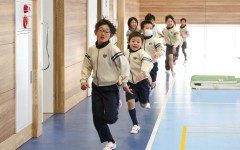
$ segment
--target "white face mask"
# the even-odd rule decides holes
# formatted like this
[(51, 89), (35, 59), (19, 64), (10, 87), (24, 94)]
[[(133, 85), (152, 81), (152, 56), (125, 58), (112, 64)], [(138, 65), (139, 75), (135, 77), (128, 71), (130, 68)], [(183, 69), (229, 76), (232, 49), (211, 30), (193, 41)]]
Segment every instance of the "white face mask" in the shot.
[(151, 29), (147, 29), (146, 31), (145, 29), (145, 33), (144, 36), (148, 37), (153, 35), (153, 30)]

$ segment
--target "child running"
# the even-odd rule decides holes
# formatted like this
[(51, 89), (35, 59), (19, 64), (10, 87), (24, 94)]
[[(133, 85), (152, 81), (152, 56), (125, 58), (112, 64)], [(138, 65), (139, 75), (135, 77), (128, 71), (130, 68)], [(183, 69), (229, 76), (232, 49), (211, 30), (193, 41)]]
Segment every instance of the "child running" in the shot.
[(180, 21), (181, 24), (180, 29), (180, 34), (183, 40), (183, 42), (182, 47), (181, 45), (182, 51), (183, 53), (185, 58), (184, 63), (185, 64), (187, 60), (187, 55), (185, 50), (187, 49), (187, 37), (191, 36), (190, 35), (189, 31), (187, 27), (187, 19), (185, 18), (181, 18)]
[(154, 66), (150, 73), (152, 80), (151, 89), (155, 88), (156, 84), (157, 75), (158, 67), (158, 63), (157, 61), (159, 57), (163, 55), (165, 51), (164, 48), (160, 42), (159, 38), (153, 36), (153, 25), (151, 21), (147, 20), (141, 22), (141, 30), (144, 36), (144, 39), (143, 48), (152, 58), (152, 59)]
[(99, 135), (101, 143), (108, 142), (103, 150), (111, 150), (116, 148), (116, 143), (109, 129), (108, 124), (114, 124), (118, 119), (119, 95), (119, 91), (117, 83), (120, 76), (123, 83), (123, 90), (127, 92), (131, 93), (127, 85), (130, 69), (129, 64), (126, 58), (123, 54), (119, 49), (119, 48), (110, 42), (110, 38), (116, 33), (116, 29), (113, 24), (109, 20), (101, 19), (95, 26), (95, 33), (97, 40), (95, 44), (88, 49), (86, 54), (84, 60), (81, 73), (81, 77), (80, 81), (82, 90), (85, 90), (90, 87), (87, 81), (92, 72), (93, 81), (92, 84), (92, 107), (93, 119), (94, 125)]
[(140, 32), (140, 28), (138, 26), (138, 22), (137, 18), (133, 17), (130, 17), (128, 20), (128, 29), (126, 33), (127, 39), (128, 42), (129, 35), (134, 31)]
[(179, 47), (182, 41), (182, 38), (181, 38), (179, 33), (175, 26), (174, 22), (175, 22), (173, 17), (172, 15), (168, 15), (165, 17), (165, 21), (167, 25), (163, 30), (164, 40), (165, 45), (166, 43), (166, 56), (165, 65), (166, 71), (168, 74), (170, 69), (173, 77), (174, 75), (175, 77), (174, 67), (173, 69), (174, 63), (178, 57), (178, 55)]
[(143, 43), (143, 36), (138, 32), (133, 32), (129, 35), (129, 39), (128, 41), (129, 45), (129, 49), (125, 52), (125, 56), (126, 56), (129, 62), (130, 66), (130, 75), (128, 84), (130, 89), (131, 89), (133, 94), (126, 93), (126, 100), (128, 104), (128, 108), (129, 114), (133, 123), (133, 126), (130, 132), (130, 133), (134, 134), (138, 133), (140, 129), (140, 125), (138, 124), (135, 106), (135, 102), (139, 101), (141, 106), (141, 107), (146, 108), (146, 105), (149, 100), (150, 89), (149, 84), (148, 77), (150, 76), (149, 72), (150, 72), (153, 66), (151, 56), (148, 55), (141, 47)]

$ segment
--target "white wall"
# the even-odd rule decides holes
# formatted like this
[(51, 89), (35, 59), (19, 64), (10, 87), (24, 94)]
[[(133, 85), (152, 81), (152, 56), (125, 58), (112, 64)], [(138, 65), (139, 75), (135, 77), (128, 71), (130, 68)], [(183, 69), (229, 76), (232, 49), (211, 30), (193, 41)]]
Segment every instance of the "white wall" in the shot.
[[(88, 38), (87, 40), (88, 44), (87, 42), (87, 48), (91, 47), (90, 46), (95, 44), (96, 40), (96, 36), (94, 32), (95, 28), (95, 24), (97, 23), (97, 0), (88, 0), (87, 9), (88, 10), (87, 15), (88, 20), (87, 21), (87, 28), (88, 26), (87, 33)], [(88, 96), (92, 95), (91, 94), (91, 87), (88, 91)], [(88, 82), (89, 82), (90, 86), (91, 86), (92, 79), (90, 78)]]
[[(30, 11), (32, 8), (32, 1), (28, 0), (16, 0), (16, 34), (15, 43), (16, 45), (15, 49), (16, 69), (16, 132), (18, 132), (26, 127), (32, 123), (32, 34), (31, 21), (32, 15), (31, 11), (25, 13), (24, 14), (23, 7), (26, 3), (30, 8)], [(29, 24), (25, 29), (23, 26), (23, 17), (25, 14), (28, 18)]]
[[(53, 40), (53, 0), (42, 0), (42, 24), (43, 22), (42, 27), (42, 46), (41, 44), (42, 49), (40, 57), (42, 57), (43, 58), (39, 58), (43, 63), (43, 69), (48, 68), (45, 70), (42, 71), (43, 78), (42, 91), (43, 113), (53, 113), (54, 104), (53, 87)], [(49, 61), (50, 61), (50, 65), (49, 68), (46, 67), (48, 66), (48, 62)], [(49, 60), (48, 59), (47, 48), (50, 58)], [(47, 33), (48, 35), (48, 41), (46, 41), (47, 39)], [(46, 47), (46, 44), (48, 44), (48, 47)], [(48, 26), (49, 28), (49, 29), (47, 28)]]

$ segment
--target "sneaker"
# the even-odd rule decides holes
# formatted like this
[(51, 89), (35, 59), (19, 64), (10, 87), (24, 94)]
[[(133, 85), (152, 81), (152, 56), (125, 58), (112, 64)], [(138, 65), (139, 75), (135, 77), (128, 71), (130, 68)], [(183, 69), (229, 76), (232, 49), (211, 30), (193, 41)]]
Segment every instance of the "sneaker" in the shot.
[(149, 102), (148, 102), (145, 107), (146, 109), (150, 109), (151, 107)]
[(172, 76), (175, 77), (176, 73), (174, 72), (172, 72)]
[(118, 108), (119, 110), (122, 106), (122, 101), (123, 100), (119, 99), (119, 103)]
[(185, 65), (187, 63), (187, 59), (186, 61), (185, 59), (183, 64)]
[(133, 134), (137, 134), (139, 131), (140, 130), (140, 126), (138, 125), (134, 125), (131, 130), (130, 133)]
[(170, 72), (170, 70), (166, 70), (165, 73), (169, 74)]
[(111, 150), (116, 149), (116, 141), (115, 143), (111, 142), (108, 142), (103, 150)]
[(151, 87), (151, 89), (154, 89), (156, 86), (156, 82), (152, 82)]

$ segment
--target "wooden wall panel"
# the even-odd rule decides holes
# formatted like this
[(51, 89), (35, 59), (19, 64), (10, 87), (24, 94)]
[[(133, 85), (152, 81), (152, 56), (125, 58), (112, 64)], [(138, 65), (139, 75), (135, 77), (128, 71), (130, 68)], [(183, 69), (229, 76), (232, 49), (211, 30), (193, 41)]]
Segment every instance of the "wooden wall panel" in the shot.
[(144, 16), (148, 13), (151, 13), (155, 15), (156, 19), (156, 23), (160, 24), (164, 24), (165, 22), (165, 16), (171, 13), (174, 17), (176, 22), (179, 23), (180, 18), (185, 17), (187, 18), (189, 23), (194, 24), (239, 24), (240, 22), (240, 1), (238, 0), (231, 0), (227, 1), (223, 0), (176, 0), (178, 1), (172, 0), (140, 0), (140, 18), (144, 20)]
[(66, 100), (74, 95), (75, 95), (81, 91), (80, 84), (80, 76), (82, 65), (83, 62), (80, 62), (65, 69), (65, 98)]
[(156, 18), (156, 23), (161, 24), (165, 24), (165, 16), (171, 13), (174, 17), (176, 22), (178, 23), (180, 19), (180, 18), (185, 17), (188, 19), (189, 23), (204, 23), (205, 21), (205, 0), (204, 1), (194, 0), (177, 0), (179, 1), (171, 0), (148, 0), (150, 1), (144, 0), (140, 0), (140, 16), (143, 20), (147, 13), (152, 13)]
[(64, 31), (65, 29), (64, 38), (64, 86), (65, 104), (68, 103), (65, 107), (65, 112), (68, 110), (80, 101), (87, 96), (87, 91), (81, 91), (80, 86), (80, 74), (82, 63), (84, 57), (86, 52), (87, 34), (87, 15), (87, 1), (85, 0), (70, 0), (64, 2)]
[(140, 16), (140, 0), (134, 0), (128, 1), (126, 0), (125, 3), (125, 23), (127, 26), (127, 22), (130, 17), (135, 17), (139, 20), (141, 19)]
[(4, 93), (15, 88), (15, 73), (14, 58), (14, 49), (13, 44), (8, 44), (6, 45), (1, 45), (0, 48), (0, 70), (1, 74), (0, 75), (0, 94)]
[(15, 40), (15, 10), (15, 0), (0, 0), (0, 21), (1, 19), (0, 28), (0, 45), (9, 43), (13, 43)]
[(0, 26), (0, 73), (1, 71), (0, 78), (0, 134), (0, 143), (7, 139), (8, 138), (15, 133), (15, 78), (15, 43), (15, 1), (13, 0), (6, 1), (4, 0), (0, 0), (0, 21), (1, 19)]
[(209, 24), (216, 24), (220, 23), (225, 24), (239, 24), (240, 22), (240, 1), (238, 0), (227, 0), (229, 1), (221, 0), (206, 0), (206, 23)]
[(65, 46), (64, 39), (65, 35), (64, 34), (64, 0), (54, 0), (54, 112), (57, 113), (64, 113), (64, 44)]
[[(65, 35), (65, 67), (68, 67), (80, 62), (83, 61), (86, 51), (86, 36), (81, 35), (81, 33), (77, 33), (79, 34), (73, 34)], [(84, 32), (86, 33), (86, 29)]]
[(66, 35), (70, 34), (74, 34), (79, 33), (80, 36), (85, 38), (86, 36), (86, 23), (87, 5), (87, 1), (85, 0), (66, 0), (68, 1), (64, 1), (64, 18), (65, 22), (64, 23), (65, 29), (65, 33)]
[(0, 95), (0, 127), (0, 143), (7, 139), (8, 138), (15, 133), (15, 90), (13, 89), (1, 94)]

